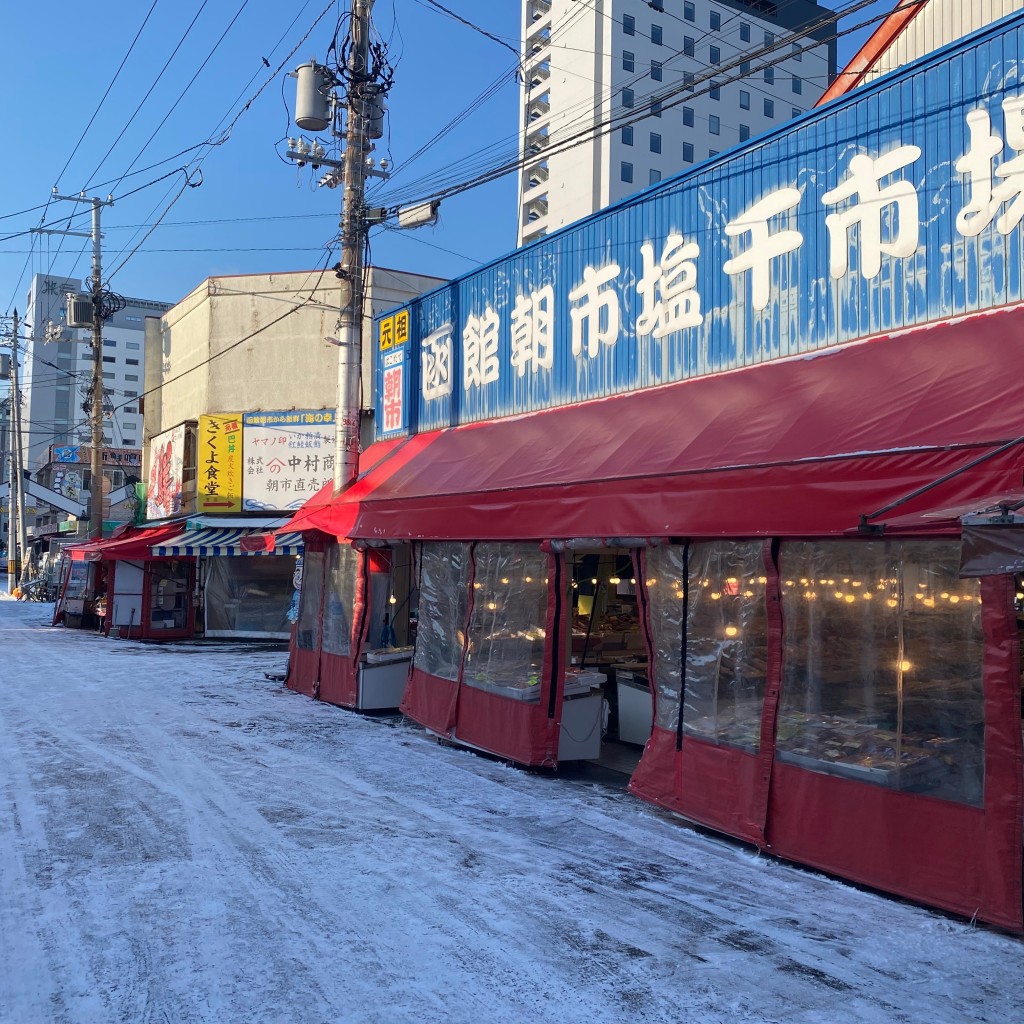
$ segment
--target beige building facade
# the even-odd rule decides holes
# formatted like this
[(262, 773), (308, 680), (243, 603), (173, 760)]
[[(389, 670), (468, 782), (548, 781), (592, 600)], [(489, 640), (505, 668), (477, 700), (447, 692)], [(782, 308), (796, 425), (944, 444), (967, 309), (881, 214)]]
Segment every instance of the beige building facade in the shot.
[[(144, 480), (149, 478), (152, 439), (182, 425), (186, 428), (182, 513), (196, 512), (196, 425), (201, 414), (336, 408), (338, 350), (334, 342), (341, 295), (340, 282), (330, 270), (210, 277), (160, 317), (146, 319), (146, 373), (143, 410)], [(375, 267), (369, 270), (364, 312), (362, 432), (365, 444), (372, 438), (374, 409), (372, 317), (443, 283), (443, 279)]]

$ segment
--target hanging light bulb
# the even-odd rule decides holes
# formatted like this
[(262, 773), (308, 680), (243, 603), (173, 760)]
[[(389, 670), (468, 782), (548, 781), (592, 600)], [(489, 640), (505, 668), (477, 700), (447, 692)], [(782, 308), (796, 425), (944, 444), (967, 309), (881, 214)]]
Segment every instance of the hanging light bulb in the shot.
[(620, 582), (620, 578), (617, 576), (613, 576), (609, 578), (609, 584), (614, 585), (618, 585)]
[(389, 604), (393, 606), (397, 603), (395, 594), (393, 592), (390, 596), (389, 600)]
[(730, 625), (725, 628), (725, 635), (731, 638), (737, 636), (738, 632), (739, 632), (737, 627)]
[(496, 603), (492, 601), (493, 602), (489, 602), (487, 606), (489, 610), (494, 611), (497, 607)]
[(598, 578), (592, 578), (591, 580), (591, 584), (596, 586), (598, 582)]

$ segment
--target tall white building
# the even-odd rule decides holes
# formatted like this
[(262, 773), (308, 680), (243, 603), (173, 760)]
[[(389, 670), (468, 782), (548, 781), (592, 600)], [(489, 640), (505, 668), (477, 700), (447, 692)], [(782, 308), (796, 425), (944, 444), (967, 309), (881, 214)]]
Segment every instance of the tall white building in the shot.
[[(21, 384), (23, 395), (25, 468), (34, 474), (49, 462), (51, 446), (90, 444), (89, 414), (83, 409), (92, 372), (91, 331), (62, 329), (60, 340), (47, 340), (47, 326), (63, 327), (66, 293), (81, 293), (85, 288), (82, 280), (36, 274), (32, 279), (24, 321), (28, 340), (22, 357)], [(103, 324), (102, 374), (107, 407), (110, 411), (104, 422), (103, 445), (115, 448), (142, 449), (142, 414), (138, 400), (144, 389), (144, 324), (147, 316), (159, 316), (171, 307), (169, 303), (129, 298), (125, 307)]]
[(835, 75), (835, 24), (829, 9), (807, 0), (523, 0), (522, 45), (524, 65), (520, 151), (524, 161), (520, 184), (519, 244), (524, 244), (787, 121), (814, 106)]

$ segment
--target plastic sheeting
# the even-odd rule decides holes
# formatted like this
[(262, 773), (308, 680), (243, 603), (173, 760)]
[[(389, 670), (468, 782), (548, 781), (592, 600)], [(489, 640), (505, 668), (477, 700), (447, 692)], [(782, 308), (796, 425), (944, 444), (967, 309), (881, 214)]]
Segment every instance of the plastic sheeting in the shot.
[[(682, 733), (756, 752), (759, 747), (761, 719), (767, 664), (767, 626), (765, 612), (765, 580), (760, 541), (720, 541), (658, 547), (646, 554), (646, 571), (656, 663), (657, 723), (662, 729), (680, 730), (680, 695), (683, 690), (681, 669), (685, 663), (685, 698), (681, 719)], [(685, 635), (683, 627), (684, 608), (686, 612)]]
[(468, 612), (471, 572), (470, 544), (431, 543), (421, 545), (419, 551), (419, 604), (414, 666), (427, 675), (455, 682), (460, 677)]
[(207, 635), (254, 634), (286, 638), (291, 634), (287, 614), (293, 591), (292, 580), (296, 560), (289, 556), (266, 556), (259, 558), (246, 558), (219, 556), (205, 559), (204, 597)]
[(782, 696), (777, 726), (779, 760), (850, 779), (980, 806), (982, 802), (984, 765), (983, 646), (980, 593), (977, 581), (958, 579), (959, 545), (949, 541), (849, 541), (833, 542), (786, 542), (781, 549), (783, 617), (786, 625)]
[(474, 599), (469, 631), (469, 643), (463, 677), (466, 684), (517, 699), (540, 700), (548, 597), (547, 568), (548, 557), (536, 545), (481, 543), (474, 546)]
[[(878, 888), (1019, 931), (1024, 927), (1021, 898), (1022, 762), (1019, 631), (1014, 611), (1014, 580), (1006, 575), (966, 581), (957, 578), (958, 546), (955, 540), (897, 539), (783, 541), (778, 547), (778, 564), (767, 558), (768, 672), (759, 755), (687, 735), (679, 746), (675, 731), (657, 723), (629, 787), (634, 794), (778, 854)], [(655, 576), (649, 550), (643, 556), (647, 576)]]
[(309, 550), (308, 545), (303, 561), (303, 572), (299, 606), (299, 617), (296, 625), (295, 644), (300, 649), (317, 652), (320, 648), (322, 600), (325, 582), (326, 554), (319, 550)]
[(1024, 573), (1024, 525), (984, 525), (974, 526), (965, 524), (963, 528), (960, 573), (963, 577), (977, 577), (991, 575)]
[(360, 565), (360, 555), (347, 543), (332, 543), (328, 545), (324, 584), (322, 630), (322, 649), (326, 654), (345, 656), (352, 654), (353, 632), (353, 618), (355, 607), (357, 583)]

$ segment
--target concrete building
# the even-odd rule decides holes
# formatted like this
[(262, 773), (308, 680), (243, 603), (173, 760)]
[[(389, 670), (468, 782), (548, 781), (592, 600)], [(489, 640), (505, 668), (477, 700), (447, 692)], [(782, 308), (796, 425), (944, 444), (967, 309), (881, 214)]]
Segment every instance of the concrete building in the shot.
[[(54, 489), (59, 495), (87, 505), (92, 484), (88, 461), (91, 430), (86, 406), (92, 373), (91, 331), (66, 327), (66, 294), (83, 292), (86, 284), (80, 279), (38, 274), (33, 276), (27, 297), (20, 382), (23, 398), (23, 455), (25, 468), (38, 488)], [(137, 472), (141, 460), (142, 418), (139, 403), (144, 375), (144, 317), (167, 310), (170, 303), (128, 297), (126, 306), (104, 323), (102, 373), (107, 413), (104, 422), (104, 519), (113, 524), (133, 516), (132, 500), (121, 493)], [(53, 503), (42, 498), (25, 509), (30, 537), (55, 532), (69, 512), (64, 502)]]
[(1022, 9), (1023, 0), (976, 0), (967, 4), (959, 0), (897, 0), (893, 10), (836, 78), (819, 102), (826, 102), (875, 79), (935, 50)]
[(835, 73), (835, 28), (830, 9), (808, 0), (768, 3), (763, 0), (559, 0), (523, 0), (522, 47), (524, 65), (520, 153), (525, 162), (521, 170), (518, 239), (521, 245), (609, 205), (666, 177), (772, 128), (813, 107)]
[[(23, 354), (21, 387), (25, 398), (24, 425), (25, 468), (35, 475), (49, 463), (51, 446), (86, 444), (91, 440), (88, 414), (83, 408), (92, 371), (91, 331), (63, 328), (66, 293), (84, 291), (82, 280), (37, 274), (33, 277), (27, 299), (25, 334), (29, 337)], [(126, 306), (104, 324), (103, 358), (103, 382), (110, 414), (104, 422), (104, 445), (116, 448), (142, 449), (142, 418), (138, 403), (144, 377), (144, 317), (161, 313), (170, 308), (170, 303), (129, 298)], [(58, 334), (58, 340), (47, 340), (50, 325)]]
[[(335, 335), (341, 294), (340, 283), (332, 272), (305, 271), (209, 278), (163, 315), (146, 322), (146, 365), (144, 421), (145, 469), (148, 480), (152, 439), (185, 425), (181, 512), (197, 511), (196, 426), (200, 415), (290, 410), (335, 410), (337, 399), (337, 348), (328, 339)], [(363, 438), (371, 441), (374, 397), (372, 317), (443, 283), (442, 279), (373, 267), (368, 273), (363, 334)]]

